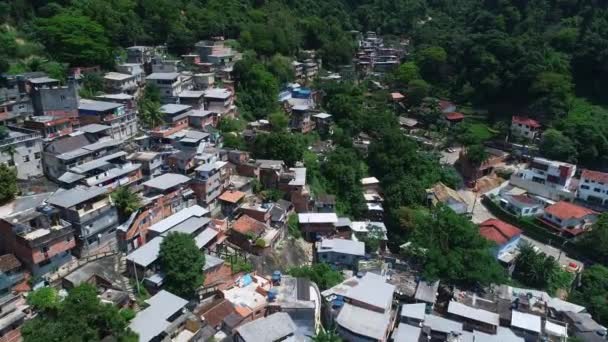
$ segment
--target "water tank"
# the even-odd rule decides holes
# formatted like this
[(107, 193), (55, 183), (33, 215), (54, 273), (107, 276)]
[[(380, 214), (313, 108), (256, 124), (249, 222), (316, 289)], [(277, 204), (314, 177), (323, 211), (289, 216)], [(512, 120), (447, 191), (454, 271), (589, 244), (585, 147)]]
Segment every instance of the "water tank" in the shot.
[(274, 288), (273, 288), (268, 291), (267, 299), (268, 297), (268, 302), (274, 302), (277, 296), (278, 290)]
[(273, 284), (277, 285), (281, 283), (281, 281), (282, 275), (280, 271), (277, 270), (273, 272), (272, 276), (272, 280)]
[(332, 306), (335, 310), (336, 309), (342, 308), (344, 304), (344, 298), (341, 296), (339, 295), (338, 294), (334, 300), (333, 299)]

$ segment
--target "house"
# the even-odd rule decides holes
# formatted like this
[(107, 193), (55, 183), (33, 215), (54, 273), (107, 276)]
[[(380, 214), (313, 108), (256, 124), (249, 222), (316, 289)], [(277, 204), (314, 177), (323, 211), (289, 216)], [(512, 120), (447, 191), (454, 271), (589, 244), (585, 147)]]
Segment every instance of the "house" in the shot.
[(12, 291), (14, 286), (19, 283), (24, 281), (26, 277), (23, 271), (23, 264), (12, 254), (4, 254), (0, 256), (0, 297), (5, 295)]
[(364, 193), (379, 193), (380, 191), (380, 184), (379, 180), (375, 177), (367, 177), (361, 179), (361, 183), (363, 187), (364, 191)]
[(455, 104), (449, 101), (445, 100), (439, 100), (438, 103), (439, 109), (440, 109), (442, 113), (446, 114), (455, 112), (457, 108)]
[(350, 227), (350, 229), (357, 239), (363, 239), (369, 237), (370, 235), (380, 240), (380, 249), (384, 250), (386, 248), (386, 244), (388, 240), (387, 233), (387, 229), (385, 224), (381, 221), (352, 221)]
[(212, 88), (204, 91), (204, 109), (210, 111), (217, 113), (222, 117), (225, 116), (232, 116), (236, 108), (234, 104), (234, 96), (233, 92), (228, 89), (224, 88)]
[(521, 169), (512, 174), (510, 181), (511, 184), (524, 189), (529, 193), (547, 198), (556, 201), (573, 199), (575, 194), (571, 189), (572, 180), (576, 172), (576, 166), (572, 164), (535, 157), (526, 169)]
[(499, 315), (496, 313), (463, 304), (457, 301), (450, 301), (448, 307), (448, 316), (458, 321), (463, 323), (463, 329), (470, 331), (477, 330), (488, 334), (495, 335), (497, 332), (499, 325)]
[(311, 110), (312, 108), (308, 105), (296, 105), (291, 108), (290, 115), (290, 123), (289, 125), (292, 131), (298, 132), (303, 134), (311, 132), (315, 127), (315, 122), (313, 119)]
[(43, 203), (49, 193), (37, 195), (21, 197), (16, 199), (9, 213), (0, 220), (0, 251), (4, 253), (10, 253), (15, 256), (23, 267), (35, 277), (41, 276), (68, 263), (73, 259), (72, 252), (76, 246), (74, 230), (71, 224), (60, 217), (60, 211)]
[(492, 174), (497, 166), (505, 162), (509, 156), (509, 153), (493, 148), (485, 148), (488, 157), (480, 164), (474, 164), (468, 159), (465, 148), (460, 151), (458, 163), (462, 174), (466, 179), (476, 180), (484, 176)]
[(232, 217), (237, 209), (241, 201), (246, 195), (244, 192), (231, 190), (230, 189), (223, 192), (218, 198), (221, 204), (222, 214), (226, 217)]
[(482, 237), (496, 244), (496, 245), (492, 250), (494, 256), (500, 260), (502, 255), (511, 252), (517, 248), (521, 240), (522, 231), (518, 228), (500, 220), (496, 219), (489, 219), (479, 224), (479, 232)]
[(25, 322), (27, 315), (26, 311), (28, 308), (22, 296), (10, 293), (0, 297), (0, 341), (4, 341), (9, 342), (22, 340), (20, 328)]
[(334, 224), (338, 222), (338, 216), (334, 213), (298, 213), (298, 219), (301, 231), (302, 231), (307, 239), (313, 241), (319, 236), (331, 236), (335, 232), (335, 228)]
[(259, 319), (263, 317), (267, 314), (267, 305), (270, 299), (268, 295), (271, 288), (271, 282), (270, 280), (255, 274), (244, 274), (229, 288), (221, 291), (223, 297), (233, 304), (238, 314), (224, 321), (229, 326), (235, 327), (246, 322)]
[(464, 121), (465, 117), (464, 114), (457, 112), (452, 112), (448, 113), (445, 113), (444, 115), (444, 119), (451, 125), (455, 125)]
[(42, 135), (36, 131), (12, 126), (5, 127), (6, 135), (0, 138), (0, 162), (16, 168), (18, 179), (25, 180), (43, 175), (42, 160)]
[(193, 87), (193, 82), (192, 77), (193, 76), (172, 71), (173, 72), (156, 72), (151, 74), (146, 77), (146, 84), (155, 85), (159, 90), (162, 103), (175, 103), (179, 96), (179, 94), (186, 90), (191, 90)]
[(123, 93), (119, 93), (117, 94), (101, 94), (96, 96), (95, 99), (108, 102), (112, 102), (122, 104), (125, 108), (125, 112), (133, 112), (138, 110), (134, 95)]
[(141, 63), (122, 63), (115, 66), (116, 70), (118, 73), (130, 75), (135, 77), (135, 81), (136, 87), (145, 80), (146, 73), (144, 69), (144, 65)]
[(154, 48), (149, 46), (132, 46), (126, 48), (127, 56), (127, 63), (146, 64), (150, 63), (152, 57), (154, 53)]
[(439, 286), (440, 282), (438, 280), (434, 282), (429, 282), (422, 280), (420, 280), (417, 285), (416, 290), (414, 295), (414, 299), (416, 303), (424, 303), (427, 309), (432, 310), (437, 300)]
[(336, 328), (336, 332), (346, 341), (388, 341), (390, 332), (395, 322), (395, 313), (392, 307), (395, 286), (387, 283), (384, 277), (369, 272), (362, 276), (350, 278), (331, 288), (322, 292), (322, 296), (327, 304), (327, 318)]
[(231, 171), (229, 167), (229, 163), (220, 159), (218, 150), (212, 151), (203, 149), (204, 145), (198, 149), (195, 157), (199, 166), (194, 169), (196, 175), (193, 182), (193, 189), (197, 196), (199, 203), (204, 203), (212, 212), (219, 208), (217, 198), (222, 194), (229, 184)]
[(403, 323), (415, 326), (420, 326), (423, 321), (424, 321), (426, 312), (426, 303), (416, 303), (414, 304), (403, 304), (401, 307), (400, 319), (400, 323)]
[(332, 132), (331, 128), (333, 121), (333, 117), (331, 114), (325, 113), (318, 113), (312, 115), (312, 119), (314, 123), (314, 126), (319, 133), (322, 134), (331, 134)]
[(526, 341), (538, 340), (541, 335), (543, 331), (542, 326), (541, 316), (528, 313), (522, 312), (516, 310), (512, 310), (511, 315), (511, 321), (510, 325), (512, 330), (518, 335), (524, 337)]
[(318, 261), (323, 262), (340, 267), (356, 270), (359, 260), (365, 257), (365, 245), (363, 242), (336, 238), (323, 238), (321, 241), (316, 243), (316, 255)]
[(47, 77), (40, 77), (27, 80), (26, 87), (31, 100), (35, 116), (49, 116), (74, 118), (78, 116), (78, 103), (79, 99), (77, 85), (75, 79), (69, 79), (66, 86), (59, 86), (60, 81)]
[(147, 237), (148, 228), (153, 225), (186, 208), (192, 207), (195, 203), (195, 200), (189, 185), (191, 179), (186, 176), (178, 174), (167, 173), (147, 181), (142, 184), (143, 192), (140, 196), (142, 206), (128, 218), (128, 220), (117, 228), (117, 240), (119, 249), (127, 253), (146, 243), (149, 239)]
[(468, 211), (468, 205), (459, 193), (441, 182), (437, 182), (432, 188), (426, 189), (427, 201), (429, 205), (435, 206), (440, 203), (448, 207), (458, 214), (466, 214)]
[(114, 238), (116, 226), (118, 222), (117, 210), (110, 201), (108, 190), (102, 187), (77, 186), (69, 190), (60, 189), (47, 199), (47, 203), (57, 209), (59, 213), (59, 217), (71, 224), (74, 229), (76, 240), (75, 254), (79, 256), (85, 255), (91, 251), (102, 246), (110, 241)]
[(176, 323), (183, 317), (185, 308), (188, 301), (173, 294), (167, 291), (163, 290), (146, 300), (148, 306), (137, 314), (129, 324), (129, 328), (139, 335), (139, 342), (159, 341), (166, 337), (171, 336), (174, 331)]
[(160, 109), (164, 116), (163, 118), (164, 122), (161, 126), (153, 128), (150, 132), (150, 134), (153, 139), (162, 143), (164, 138), (166, 138), (188, 127), (188, 117), (191, 112), (191, 107), (186, 105), (174, 104), (164, 104)]
[(58, 179), (58, 183), (65, 188), (71, 188), (79, 184), (90, 186), (102, 187), (112, 191), (116, 189), (120, 186), (129, 186), (138, 184), (142, 179), (141, 165), (126, 159), (126, 152), (123, 151), (112, 154), (106, 155), (97, 159), (86, 162), (77, 166), (72, 167)]
[(608, 173), (589, 170), (583, 170), (581, 174), (579, 183), (578, 184), (577, 198), (595, 205), (604, 206), (608, 206)]
[(562, 316), (565, 322), (568, 323), (568, 328), (570, 335), (576, 337), (585, 342), (600, 342), (605, 341), (605, 337), (607, 332), (605, 327), (596, 322), (589, 313), (580, 313), (569, 311), (562, 312)]
[(402, 116), (399, 116), (398, 120), (401, 128), (407, 131), (410, 131), (415, 128), (418, 124), (418, 120), (415, 119)]
[(587, 208), (583, 207), (565, 201), (561, 201), (545, 208), (542, 218), (542, 222), (559, 231), (575, 236), (587, 230), (592, 224), (596, 222), (599, 215), (599, 213)]
[(267, 248), (272, 248), (281, 235), (281, 230), (269, 227), (266, 223), (257, 220), (247, 215), (241, 215), (232, 225), (229, 240), (243, 249), (255, 253), (259, 254)]
[(287, 222), (289, 215), (293, 212), (294, 208), (293, 204), (291, 202), (281, 199), (280, 199), (272, 206), (271, 210), (271, 219), (270, 226), (280, 229), (284, 227)]
[(144, 151), (140, 152), (136, 152), (128, 156), (127, 158), (140, 164), (144, 180), (148, 180), (159, 176), (163, 173), (162, 169), (163, 163), (163, 157), (161, 153), (149, 151)]
[(215, 112), (202, 109), (191, 110), (188, 117), (190, 126), (199, 129), (205, 129), (209, 127), (216, 127), (218, 123), (219, 119), (219, 114)]
[(24, 128), (39, 132), (44, 140), (50, 140), (67, 135), (73, 132), (72, 119), (67, 117), (39, 116), (33, 116), (24, 120)]
[[(123, 277), (118, 270), (115, 269), (116, 261), (115, 256), (106, 256), (93, 261), (91, 261), (77, 268), (61, 279), (61, 284), (64, 289), (71, 289), (85, 283), (91, 284), (92, 285), (99, 289), (111, 289), (120, 290), (122, 286)], [(128, 294), (126, 300), (129, 301)]]
[(510, 130), (512, 137), (518, 137), (527, 139), (531, 141), (539, 137), (541, 125), (538, 121), (525, 117), (517, 116), (513, 116), (511, 125)]
[(289, 314), (297, 328), (298, 335), (306, 336), (314, 336), (321, 326), (321, 294), (319, 289), (315, 283), (305, 278), (298, 278), (281, 274), (279, 271), (274, 271), (272, 277), (272, 287), (269, 291), (269, 297), (267, 311), (270, 313), (278, 311)]
[(112, 94), (120, 93), (124, 93), (133, 94), (138, 88), (138, 79), (139, 75), (134, 75), (127, 73), (113, 72), (109, 72), (104, 75), (103, 79), (104, 83), (104, 88), (105, 92)]
[(234, 341), (239, 342), (272, 342), (286, 340), (296, 339), (296, 336), (299, 336), (296, 325), (287, 313), (278, 312), (263, 318), (261, 318), (245, 324), (237, 328), (234, 338)]
[(57, 181), (72, 167), (97, 159), (101, 157), (119, 152), (123, 141), (110, 138), (106, 136), (103, 132), (94, 134), (85, 132), (84, 134), (72, 135), (56, 139), (45, 146), (43, 152), (43, 166), (45, 175), (53, 181)]
[(195, 109), (199, 109), (204, 107), (204, 96), (205, 92), (202, 90), (185, 90), (178, 94), (179, 99), (179, 103), (184, 105), (188, 105)]
[(332, 195), (323, 194), (317, 196), (314, 201), (315, 201), (315, 211), (321, 213), (330, 213), (335, 212), (336, 199), (334, 195)]
[(500, 196), (499, 205), (504, 209), (508, 211), (517, 216), (536, 216), (541, 214), (544, 208), (544, 203), (534, 197), (524, 194), (519, 195), (515, 194), (501, 194)]

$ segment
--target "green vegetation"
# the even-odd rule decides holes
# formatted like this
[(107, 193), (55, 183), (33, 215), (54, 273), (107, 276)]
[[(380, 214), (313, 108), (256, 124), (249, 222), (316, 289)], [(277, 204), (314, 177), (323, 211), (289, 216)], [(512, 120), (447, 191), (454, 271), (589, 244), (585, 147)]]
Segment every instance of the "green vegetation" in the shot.
[(144, 127), (151, 129), (156, 127), (160, 125), (164, 122), (164, 115), (161, 110), (160, 97), (160, 93), (158, 88), (152, 85), (145, 87), (143, 95), (139, 102), (138, 101), (139, 112), (138, 116)]
[(14, 167), (10, 167), (5, 164), (0, 164), (0, 205), (7, 203), (14, 199), (19, 190), (17, 182), (17, 172)]
[(517, 256), (513, 278), (526, 286), (545, 290), (554, 295), (559, 289), (569, 291), (574, 278), (573, 275), (563, 270), (552, 256), (547, 256), (543, 253), (537, 252), (533, 246), (524, 243), (520, 247), (520, 254)]
[(168, 234), (161, 244), (159, 254), (159, 258), (165, 277), (165, 288), (169, 291), (184, 298), (191, 299), (195, 297), (196, 291), (204, 283), (204, 277), (202, 273), (202, 269), (205, 263), (204, 256), (199, 250), (194, 240), (190, 235), (176, 232), (173, 232)]
[(118, 341), (133, 342), (138, 340), (137, 335), (128, 328), (128, 322), (115, 306), (100, 303), (95, 287), (89, 284), (84, 284), (70, 290), (68, 295), (64, 300), (60, 300), (54, 289), (44, 288), (30, 294), (28, 301), (38, 312), (37, 316), (24, 324), (21, 330), (25, 342), (62, 341), (99, 341), (105, 338), (110, 338)]
[(608, 264), (608, 213), (600, 214), (598, 221), (592, 226), (591, 230), (582, 236), (580, 240), (577, 241), (577, 245), (583, 250), (588, 251), (588, 253), (594, 257), (593, 259), (604, 264)]
[(327, 330), (321, 329), (316, 335), (312, 337), (312, 341), (315, 342), (339, 342), (343, 341), (338, 334), (337, 334), (335, 330)]
[(569, 298), (572, 301), (586, 307), (588, 311), (599, 323), (604, 325), (608, 324), (608, 268), (602, 265), (596, 264), (585, 269), (582, 275), (581, 282), (582, 285), (573, 292)]
[(306, 278), (317, 284), (321, 291), (332, 287), (343, 281), (343, 276), (339, 271), (333, 270), (327, 263), (317, 263), (311, 266), (305, 266), (293, 267), (288, 270), (287, 273), (295, 277), (299, 277)]
[(275, 159), (282, 160), (289, 166), (293, 167), (297, 161), (300, 161), (307, 146), (301, 135), (284, 132), (274, 132), (267, 134), (262, 134), (258, 135), (253, 143), (251, 150), (256, 158), (265, 159)]
[(299, 229), (298, 215), (294, 213), (293, 213), (288, 216), (287, 225), (288, 232), (289, 236), (296, 238), (301, 238), (302, 234), (300, 228)]
[(133, 192), (127, 187), (118, 187), (111, 195), (112, 200), (118, 211), (121, 218), (124, 219), (128, 218), (132, 213), (136, 211), (141, 207), (141, 203), (140, 198), (137, 194)]

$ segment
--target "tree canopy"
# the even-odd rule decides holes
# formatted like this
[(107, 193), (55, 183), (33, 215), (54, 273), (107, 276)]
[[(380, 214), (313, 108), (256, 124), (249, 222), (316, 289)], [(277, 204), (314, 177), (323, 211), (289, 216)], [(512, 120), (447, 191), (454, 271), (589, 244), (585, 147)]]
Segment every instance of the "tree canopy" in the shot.
[(327, 263), (316, 263), (311, 266), (302, 266), (290, 268), (287, 273), (295, 277), (299, 277), (306, 278), (317, 284), (317, 285), (321, 291), (333, 287), (343, 281), (343, 277), (341, 273), (333, 269)]
[(5, 204), (14, 199), (19, 190), (17, 182), (17, 173), (16, 169), (5, 164), (0, 164), (0, 204)]
[(118, 341), (133, 342), (138, 340), (137, 335), (128, 328), (128, 323), (113, 305), (102, 303), (97, 296), (96, 288), (89, 284), (84, 284), (70, 290), (68, 296), (61, 301), (54, 288), (42, 288), (28, 295), (28, 302), (34, 309), (38, 311), (38, 315), (24, 324), (21, 330), (25, 342), (41, 342), (46, 341), (50, 342), (73, 341), (99, 341), (105, 338), (112, 338)]
[(187, 234), (176, 232), (170, 232), (163, 240), (160, 245), (159, 258), (165, 277), (165, 285), (167, 290), (175, 294), (184, 298), (191, 299), (195, 297), (196, 291), (203, 283), (204, 279), (202, 271), (205, 262), (204, 256), (198, 248), (193, 238)]

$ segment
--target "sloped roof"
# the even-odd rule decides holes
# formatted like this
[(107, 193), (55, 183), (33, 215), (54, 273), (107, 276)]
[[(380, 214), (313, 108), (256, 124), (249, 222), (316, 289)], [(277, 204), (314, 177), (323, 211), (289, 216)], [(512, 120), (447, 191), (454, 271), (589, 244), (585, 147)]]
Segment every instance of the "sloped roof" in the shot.
[(231, 203), (236, 203), (240, 200), (246, 195), (244, 192), (238, 191), (226, 190), (228, 191), (224, 191), (219, 197), (219, 200)]
[(243, 215), (234, 222), (232, 229), (240, 233), (245, 235), (251, 233), (258, 235), (263, 233), (266, 229), (266, 225), (262, 222), (258, 221), (247, 215)]
[(6, 254), (0, 256), (0, 272), (7, 272), (14, 269), (21, 267), (21, 262), (12, 254)]
[(590, 209), (573, 204), (565, 201), (561, 201), (545, 208), (545, 212), (563, 220), (575, 218), (583, 218), (588, 215), (596, 214), (598, 213)]
[(503, 221), (496, 219), (488, 219), (480, 224), (480, 235), (487, 239), (495, 242), (500, 245), (504, 244), (511, 240), (514, 237), (521, 234), (522, 232), (520, 229)]
[(584, 169), (586, 170), (583, 170), (581, 175), (581, 179), (586, 179), (598, 182), (604, 183), (608, 183), (608, 173), (606, 173), (595, 171)]
[(512, 122), (514, 123), (526, 125), (532, 127), (538, 128), (541, 127), (540, 123), (537, 121), (536, 120), (525, 117), (517, 116), (513, 116), (512, 118)]

